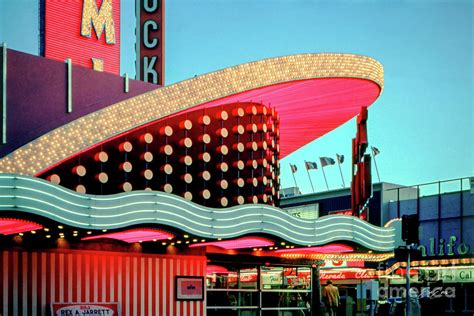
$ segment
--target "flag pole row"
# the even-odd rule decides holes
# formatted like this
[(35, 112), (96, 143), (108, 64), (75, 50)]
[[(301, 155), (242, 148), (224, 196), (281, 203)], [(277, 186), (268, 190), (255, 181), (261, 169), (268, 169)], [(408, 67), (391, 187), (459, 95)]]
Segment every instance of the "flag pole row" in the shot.
[[(344, 161), (344, 155), (336, 153), (336, 159), (329, 157), (319, 157), (321, 167), (325, 181), (327, 191), (329, 191), (329, 187), (325, 173), (324, 168), (325, 167), (333, 165), (338, 164), (342, 182), (342, 187), (345, 188), (345, 182), (342, 171), (341, 165)], [(315, 187), (313, 184), (309, 171), (312, 170), (317, 170), (318, 166), (317, 162), (304, 160), (304, 162), (313, 193), (315, 192)], [(377, 165), (375, 158), (379, 153), (380, 155), (380, 151), (376, 146), (371, 146), (373, 159), (374, 159), (374, 163), (376, 168), (377, 176), (380, 183), (380, 177)], [(294, 181), (296, 187), (298, 187), (295, 175), (298, 169), (296, 164), (289, 163), (292, 174)]]

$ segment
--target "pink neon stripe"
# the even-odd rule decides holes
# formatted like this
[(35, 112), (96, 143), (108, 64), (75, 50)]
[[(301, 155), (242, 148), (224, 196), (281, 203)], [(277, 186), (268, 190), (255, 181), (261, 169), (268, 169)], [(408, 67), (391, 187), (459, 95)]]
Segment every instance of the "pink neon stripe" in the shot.
[(214, 246), (222, 248), (228, 250), (235, 249), (239, 249), (259, 247), (264, 247), (273, 246), (274, 242), (268, 239), (263, 238), (259, 237), (244, 237), (235, 239), (222, 241), (214, 241), (210, 242), (200, 243), (193, 244), (189, 246), (190, 248), (197, 247), (210, 246)]
[(352, 252), (355, 250), (350, 246), (349, 246), (341, 244), (331, 244), (329, 245), (313, 247), (299, 248), (286, 249), (276, 250), (275, 253), (283, 254), (286, 253), (290, 253), (311, 254), (315, 254), (338, 253), (343, 253)]
[(91, 240), (103, 238), (107, 238), (119, 240), (129, 243), (139, 242), (143, 241), (160, 240), (165, 240), (169, 238), (173, 238), (175, 236), (172, 234), (161, 230), (144, 228), (142, 229), (134, 229), (111, 233), (93, 236), (82, 238), (82, 240)]

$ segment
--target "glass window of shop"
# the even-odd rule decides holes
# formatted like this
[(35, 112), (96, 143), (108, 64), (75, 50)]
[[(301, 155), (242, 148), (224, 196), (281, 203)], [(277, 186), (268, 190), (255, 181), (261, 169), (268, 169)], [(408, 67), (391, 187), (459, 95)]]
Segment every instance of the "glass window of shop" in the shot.
[(262, 315), (272, 315), (276, 310), (284, 314), (285, 312), (290, 315), (305, 315), (310, 311), (311, 293), (311, 269), (308, 267), (261, 267), (261, 305)]
[(243, 268), (228, 268), (217, 266), (208, 266), (208, 271), (206, 279), (207, 291), (207, 315), (221, 315), (225, 312), (226, 314), (247, 315), (257, 315), (257, 311), (259, 307), (258, 278), (258, 271), (257, 267)]
[(311, 267), (274, 267), (264, 266), (260, 267), (230, 268), (209, 265), (206, 281), (207, 287), (207, 312), (208, 316), (217, 315), (244, 315), (248, 316), (259, 315), (309, 315), (311, 298)]

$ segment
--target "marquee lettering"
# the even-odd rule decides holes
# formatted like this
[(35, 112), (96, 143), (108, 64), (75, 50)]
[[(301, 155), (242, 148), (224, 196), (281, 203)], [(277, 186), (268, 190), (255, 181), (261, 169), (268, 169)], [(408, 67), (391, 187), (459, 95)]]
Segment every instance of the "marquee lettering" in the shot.
[(163, 7), (160, 0), (137, 0), (141, 4), (138, 6), (137, 19), (137, 30), (140, 30), (137, 34), (137, 78), (146, 82), (157, 84), (163, 84), (163, 69), (164, 65), (163, 60), (163, 27)]
[(102, 4), (99, 10), (97, 7), (96, 0), (83, 0), (83, 9), (81, 27), (81, 35), (90, 38), (91, 36), (91, 30), (93, 26), (98, 39), (100, 39), (103, 31), (105, 30), (105, 36), (107, 44), (115, 44), (115, 30), (113, 17), (112, 0), (103, 0)]

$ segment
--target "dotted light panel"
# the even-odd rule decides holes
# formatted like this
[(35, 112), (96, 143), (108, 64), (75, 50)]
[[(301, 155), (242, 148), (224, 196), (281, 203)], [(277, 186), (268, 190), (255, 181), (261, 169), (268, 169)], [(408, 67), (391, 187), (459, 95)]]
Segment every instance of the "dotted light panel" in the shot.
[(222, 106), (196, 110), (156, 121), (90, 148), (62, 162), (38, 176), (54, 183), (82, 193), (101, 195), (140, 190), (157, 190), (175, 194), (202, 205), (214, 207), (224, 207), (247, 203), (278, 204), (279, 172), (279, 129), (278, 114), (274, 109), (261, 104), (248, 102), (222, 105)]

